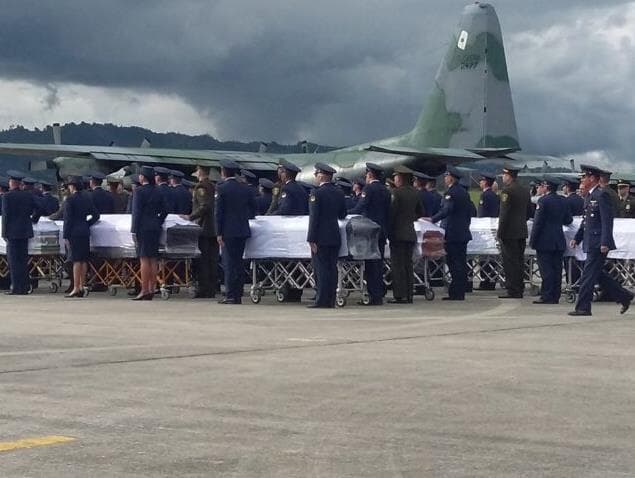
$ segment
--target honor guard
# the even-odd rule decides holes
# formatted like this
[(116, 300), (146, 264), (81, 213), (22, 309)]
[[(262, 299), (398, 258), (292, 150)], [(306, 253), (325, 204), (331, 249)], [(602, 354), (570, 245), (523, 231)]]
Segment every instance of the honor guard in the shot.
[(352, 209), (354, 205), (352, 197), (352, 184), (348, 181), (343, 178), (336, 180), (335, 185), (344, 193), (346, 206), (347, 210)]
[(249, 188), (257, 198), (258, 193), (258, 189), (259, 183), (258, 178), (255, 174), (250, 171), (246, 169), (240, 169), (240, 177), (242, 180)]
[(542, 278), (541, 297), (532, 303), (537, 304), (555, 304), (559, 303), (561, 292), (563, 261), (563, 255), (566, 248), (566, 244), (563, 227), (572, 223), (572, 217), (566, 199), (556, 193), (559, 180), (551, 178), (544, 178), (541, 186), (547, 191), (538, 201), (536, 208), (529, 245), (536, 250), (539, 269)]
[(562, 184), (562, 190), (564, 194), (566, 201), (567, 205), (572, 216), (582, 216), (584, 212), (584, 199), (577, 192), (580, 186), (579, 181), (574, 179), (566, 179)]
[(392, 275), (393, 298), (387, 302), (395, 304), (406, 303), (412, 303), (414, 288), (413, 252), (416, 241), (416, 235), (413, 222), (423, 216), (423, 208), (418, 194), (412, 185), (412, 170), (404, 166), (396, 166), (394, 170), (393, 178), (395, 186), (392, 193), (389, 217), (390, 224), (389, 233)]
[(278, 167), (278, 172), (281, 185), (275, 209), (271, 213), (272, 215), (293, 216), (305, 215), (308, 214), (308, 195), (306, 191), (295, 179), (300, 170), (297, 166), (287, 161), (281, 161)]
[(431, 217), (432, 222), (444, 221), (446, 260), (451, 276), (451, 282), (448, 289), (448, 296), (442, 300), (460, 301), (464, 300), (467, 286), (467, 244), (472, 238), (470, 231), (471, 216), (474, 206), (466, 189), (460, 185), (461, 176), (456, 168), (449, 166), (444, 178), (447, 189), (440, 211)]
[(47, 216), (51, 215), (59, 209), (59, 201), (56, 197), (52, 195), (52, 191), (53, 185), (46, 181), (41, 181), (42, 189), (41, 205), (42, 215)]
[(103, 189), (102, 185), (103, 181), (106, 177), (103, 173), (98, 172), (94, 172), (89, 175), (90, 196), (99, 214), (114, 214), (114, 199), (111, 194)]
[(315, 275), (316, 289), (316, 296), (314, 304), (307, 306), (311, 308), (335, 308), (338, 275), (337, 262), (341, 239), (338, 220), (346, 218), (346, 211), (344, 193), (331, 182), (335, 169), (323, 163), (316, 163), (315, 168), (315, 175), (319, 186), (313, 190), (310, 197), (309, 222), (307, 238), (312, 254)]
[(353, 180), (352, 187), (352, 201), (354, 206), (356, 205), (358, 200), (361, 198), (361, 194), (365, 185), (365, 180), (362, 178), (355, 178), (357, 179)]
[(2, 205), (1, 196), (8, 192), (9, 188), (9, 183), (7, 179), (3, 177), (0, 177), (0, 216), (2, 213)]
[(611, 203), (613, 206), (614, 217), (617, 217), (619, 213), (619, 198), (617, 192), (610, 185), (610, 179), (612, 172), (604, 170), (600, 170), (601, 174), (599, 183), (599, 187), (606, 190), (611, 200)]
[(478, 214), (478, 218), (498, 218), (500, 209), (500, 199), (496, 193), (492, 189), (492, 185), (496, 179), (496, 174), (482, 173), (480, 177), (479, 184), (482, 191), (479, 201)]
[(426, 185), (426, 189), (428, 193), (425, 197), (424, 207), (426, 214), (433, 215), (437, 213), (440, 210), (443, 197), (436, 189), (436, 179), (432, 177), (428, 176), (429, 178)]
[(113, 200), (113, 214), (123, 214), (127, 212), (127, 207), (129, 198), (129, 194), (122, 186), (122, 181), (120, 178), (113, 176), (107, 176), (106, 180)]
[(575, 247), (582, 242), (583, 249), (586, 254), (586, 259), (580, 283), (580, 287), (574, 311), (568, 313), (573, 316), (590, 316), (593, 293), (596, 284), (599, 283), (602, 290), (610, 295), (615, 302), (621, 304), (620, 313), (625, 313), (629, 308), (634, 295), (624, 288), (604, 271), (603, 268), (607, 254), (616, 248), (613, 235), (614, 212), (611, 197), (606, 188), (600, 187), (599, 182), (602, 170), (592, 166), (580, 165), (584, 174), (583, 183), (585, 187), (589, 192), (585, 198), (585, 212), (583, 221), (570, 246)]
[(272, 181), (268, 179), (264, 178), (259, 178), (259, 194), (256, 199), (257, 207), (257, 215), (265, 215), (271, 204), (272, 198), (272, 192), (274, 185)]
[(501, 193), (501, 199), (497, 239), (499, 240), (505, 276), (505, 285), (507, 293), (499, 296), (499, 298), (522, 298), (524, 291), (524, 253), (528, 236), (527, 221), (531, 205), (529, 191), (517, 182), (518, 168), (504, 167), (502, 176), (504, 187)]
[(240, 168), (239, 164), (229, 160), (221, 160), (221, 175), (224, 181), (218, 185), (216, 196), (216, 218), (217, 240), (222, 250), (222, 257), (225, 281), (225, 289), (226, 297), (218, 303), (225, 304), (240, 304), (242, 299), (245, 276), (245, 272), (243, 264), (243, 255), (246, 241), (251, 235), (250, 231), (249, 220), (255, 216), (256, 206), (255, 197), (248, 187), (235, 179)]
[(385, 247), (389, 229), (389, 220), (391, 197), (390, 193), (382, 181), (384, 170), (379, 165), (372, 163), (366, 163), (366, 179), (364, 188), (356, 205), (348, 210), (349, 214), (361, 214), (380, 226), (380, 233), (378, 239), (378, 246), (381, 259), (365, 261), (365, 269), (369, 299), (368, 304), (360, 301), (361, 305), (382, 305), (385, 292), (385, 286), (383, 276)]
[(619, 201), (618, 216), (616, 217), (623, 218), (635, 218), (635, 201), (630, 194), (630, 190), (631, 186), (630, 182), (623, 180), (618, 180), (618, 191)]
[(172, 194), (175, 214), (188, 215), (192, 213), (192, 195), (190, 192), (182, 183), (184, 176), (183, 172), (176, 170), (170, 170), (169, 179), (170, 185), (172, 188)]
[(28, 240), (34, 236), (33, 229), (33, 224), (39, 220), (40, 212), (38, 201), (31, 192), (20, 190), (21, 181), (25, 175), (17, 171), (9, 170), (7, 174), (9, 178), (9, 191), (2, 195), (2, 236), (7, 243), (7, 257), (11, 281), (11, 291), (7, 294), (16, 295), (25, 295), (29, 293), (28, 257)]
[(169, 187), (168, 181), (170, 173), (170, 170), (164, 167), (159, 166), (154, 168), (155, 177), (154, 178), (157, 190), (161, 193), (164, 199), (165, 204), (169, 215), (175, 213), (175, 201), (173, 188)]

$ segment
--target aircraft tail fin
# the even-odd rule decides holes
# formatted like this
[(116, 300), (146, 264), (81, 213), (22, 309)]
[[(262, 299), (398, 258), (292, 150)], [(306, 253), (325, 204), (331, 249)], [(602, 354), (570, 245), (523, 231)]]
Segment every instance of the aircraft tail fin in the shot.
[(414, 148), (436, 147), (441, 148), (509, 148), (520, 149), (502, 36), (497, 14), (490, 4), (477, 3), (465, 7), (456, 33), (436, 75), (433, 89), (427, 99), (425, 107), (414, 129), (409, 133), (401, 137), (401, 145)]

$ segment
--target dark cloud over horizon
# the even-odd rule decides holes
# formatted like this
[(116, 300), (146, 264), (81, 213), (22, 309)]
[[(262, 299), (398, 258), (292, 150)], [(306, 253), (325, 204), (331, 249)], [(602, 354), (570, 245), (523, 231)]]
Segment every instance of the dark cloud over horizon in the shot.
[[(138, 1), (110, 0), (106, 2), (74, 0), (0, 2), (0, 79), (25, 80), (43, 86), (42, 107), (55, 111), (67, 101), (61, 91), (66, 83), (181, 98), (208, 120), (214, 131), (222, 139), (297, 141), (302, 138), (329, 144), (351, 144), (404, 132), (413, 126), (466, 1), (372, 0), (306, 2), (272, 1)], [(635, 111), (632, 89), (635, 73), (632, 65), (635, 24), (635, 2), (603, 1), (601, 6), (589, 1), (508, 0), (495, 4), (502, 25), (521, 141), (526, 151), (561, 154), (601, 150), (624, 161), (634, 145), (631, 132)], [(135, 103), (131, 100), (126, 118), (134, 118)], [(136, 123), (145, 126), (143, 116)]]

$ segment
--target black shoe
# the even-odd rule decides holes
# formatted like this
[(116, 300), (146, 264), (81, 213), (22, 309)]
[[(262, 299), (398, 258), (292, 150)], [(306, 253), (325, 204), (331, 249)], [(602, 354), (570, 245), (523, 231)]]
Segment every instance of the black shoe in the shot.
[(335, 308), (333, 305), (333, 307), (325, 305), (312, 304), (305, 306), (308, 308), (323, 308), (328, 309)]
[(137, 296), (140, 292), (140, 290), (138, 289), (132, 289), (127, 292), (127, 295), (131, 297)]
[(205, 294), (201, 294), (197, 293), (191, 298), (196, 299), (210, 299), (215, 297), (213, 295)]
[(241, 304), (241, 301), (240, 300), (230, 299), (225, 298), (225, 299), (220, 300), (219, 299), (218, 304), (233, 305), (237, 305)]
[(65, 294), (69, 294), (70, 293), (74, 290), (74, 286), (71, 284), (64, 292)]
[(631, 294), (629, 298), (621, 303), (620, 315), (621, 314), (625, 314), (623, 313), (627, 312), (630, 307), (631, 301), (632, 301), (634, 296)]
[(503, 294), (498, 296), (498, 298), (503, 299), (522, 299), (523, 297), (523, 295), (510, 294), (506, 293), (508, 294)]
[(568, 313), (569, 316), (590, 316), (593, 314), (589, 311), (581, 311), (575, 310)]
[(79, 291), (73, 292), (64, 296), (66, 298), (81, 298), (82, 296), (83, 295), (81, 290)]
[(481, 283), (477, 288), (477, 290), (482, 291), (490, 291), (495, 290), (496, 286), (495, 284), (485, 284)]
[(531, 302), (534, 304), (558, 304), (558, 302), (554, 301), (546, 301), (542, 299), (538, 299)]
[(149, 294), (140, 294), (130, 300), (136, 301), (140, 301), (151, 300), (153, 299), (153, 294), (151, 293)]
[(383, 305), (383, 300), (375, 301), (371, 301), (365, 302), (362, 300), (361, 300), (357, 302), (357, 305), (366, 306), (379, 306)]
[(451, 297), (447, 296), (449, 297), (444, 297), (440, 300), (445, 301), (463, 301), (466, 299), (464, 298)]
[(5, 292), (5, 295), (28, 295), (28, 292), (18, 292), (9, 291)]
[(388, 299), (387, 303), (392, 304), (403, 304), (412, 303), (407, 300), (408, 299), (399, 298)]

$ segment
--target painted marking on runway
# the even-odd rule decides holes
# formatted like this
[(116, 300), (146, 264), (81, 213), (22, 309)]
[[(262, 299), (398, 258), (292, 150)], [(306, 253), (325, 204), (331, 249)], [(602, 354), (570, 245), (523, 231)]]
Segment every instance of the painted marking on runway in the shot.
[(28, 449), (38, 447), (54, 445), (72, 442), (76, 440), (74, 438), (63, 436), (47, 436), (43, 437), (23, 439), (11, 442), (0, 442), (0, 452), (4, 452), (22, 449)]
[(286, 340), (293, 342), (314, 343), (326, 342), (330, 339), (319, 337), (314, 337), (310, 338), (289, 338)]

